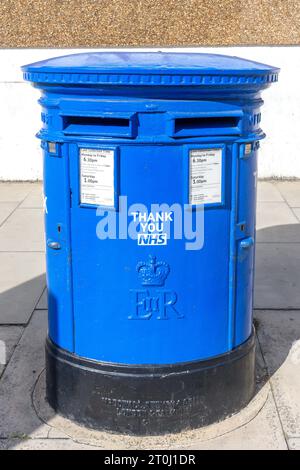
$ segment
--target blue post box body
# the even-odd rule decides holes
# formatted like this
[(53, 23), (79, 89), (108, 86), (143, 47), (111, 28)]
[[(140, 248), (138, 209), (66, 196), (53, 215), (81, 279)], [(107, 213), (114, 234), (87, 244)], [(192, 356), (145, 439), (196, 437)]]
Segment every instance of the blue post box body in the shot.
[(43, 91), (41, 99), (43, 127), (39, 133), (44, 154), (44, 196), (49, 314), (49, 337), (47, 341), (47, 396), (51, 405), (61, 413), (93, 427), (137, 434), (163, 433), (211, 423), (237, 411), (252, 398), (254, 390), (254, 343), (252, 321), (252, 298), (255, 240), (256, 165), (259, 142), (264, 136), (260, 127), (261, 90), (277, 80), (278, 69), (239, 58), (202, 54), (108, 52), (80, 54), (52, 59), (23, 67), (24, 78)]

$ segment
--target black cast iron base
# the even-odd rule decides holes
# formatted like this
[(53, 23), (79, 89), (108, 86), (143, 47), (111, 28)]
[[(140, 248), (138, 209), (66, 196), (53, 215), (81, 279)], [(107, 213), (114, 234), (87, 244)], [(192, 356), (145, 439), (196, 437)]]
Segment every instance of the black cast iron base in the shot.
[(61, 349), (48, 339), (46, 343), (46, 365), (47, 399), (50, 405), (60, 414), (79, 423), (96, 429), (136, 435), (151, 435), (177, 432), (210, 424), (219, 421), (242, 409), (253, 398), (255, 382), (255, 350), (254, 333), (248, 341), (229, 353), (208, 360), (188, 362), (171, 365), (155, 366), (145, 365), (139, 366), (105, 363), (84, 359)]

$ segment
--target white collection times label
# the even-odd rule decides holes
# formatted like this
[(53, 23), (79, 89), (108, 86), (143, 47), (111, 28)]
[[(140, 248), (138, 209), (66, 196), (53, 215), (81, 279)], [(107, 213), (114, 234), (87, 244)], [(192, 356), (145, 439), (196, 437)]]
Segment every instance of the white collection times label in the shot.
[(102, 149), (80, 149), (80, 199), (82, 204), (86, 204), (106, 206), (114, 206), (114, 150)]
[(211, 149), (193, 149), (189, 151), (189, 204), (195, 204), (218, 203), (222, 202), (222, 148), (213, 148)]

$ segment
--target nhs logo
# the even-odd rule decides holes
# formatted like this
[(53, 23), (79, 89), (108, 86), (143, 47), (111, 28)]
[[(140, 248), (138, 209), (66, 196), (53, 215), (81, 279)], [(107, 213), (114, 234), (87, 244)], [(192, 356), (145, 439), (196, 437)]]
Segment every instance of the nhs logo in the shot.
[(140, 233), (139, 232), (137, 242), (138, 240), (138, 245), (148, 245), (146, 246), (152, 245), (150, 246), (157, 245), (166, 245), (167, 243), (167, 234), (165, 233)]

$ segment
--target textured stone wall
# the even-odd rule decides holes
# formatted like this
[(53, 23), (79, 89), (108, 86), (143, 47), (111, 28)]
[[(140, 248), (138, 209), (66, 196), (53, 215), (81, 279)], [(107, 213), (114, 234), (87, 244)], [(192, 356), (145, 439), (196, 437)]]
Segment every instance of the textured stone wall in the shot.
[(84, 0), (0, 0), (0, 47), (87, 47), (148, 46), (255, 45), (283, 45), (300, 44), (300, 0), (294, 0)]

